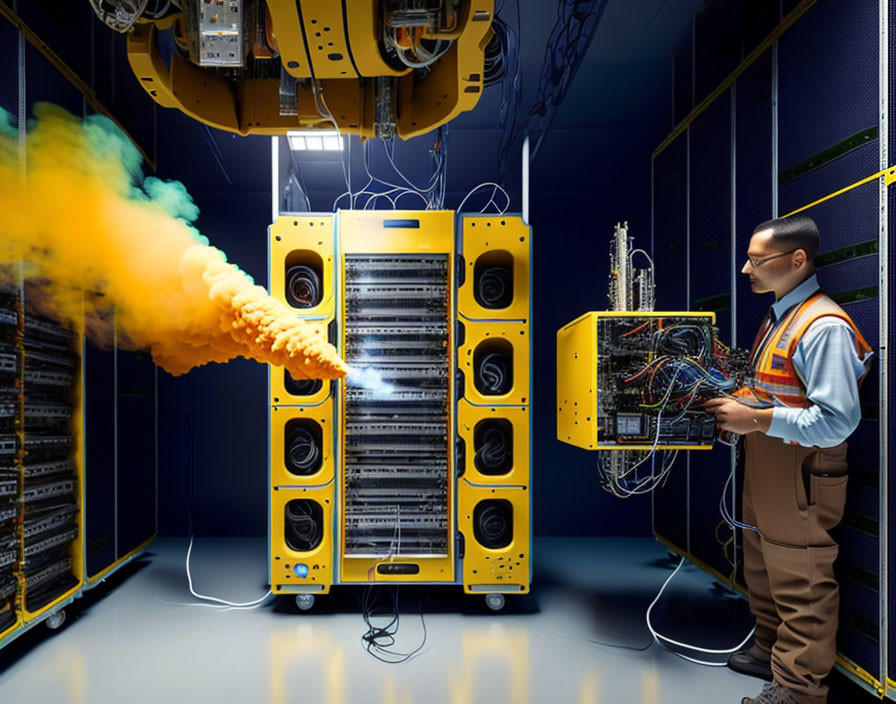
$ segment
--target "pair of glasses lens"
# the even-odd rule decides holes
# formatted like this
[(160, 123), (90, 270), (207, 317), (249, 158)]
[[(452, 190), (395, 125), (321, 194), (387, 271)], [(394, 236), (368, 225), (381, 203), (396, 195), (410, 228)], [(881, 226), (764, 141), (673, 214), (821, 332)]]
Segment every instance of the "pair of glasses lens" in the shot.
[(768, 256), (758, 259), (751, 257), (747, 257), (748, 261), (753, 269), (757, 268), (769, 261), (791, 254), (801, 248), (795, 248), (788, 251)]

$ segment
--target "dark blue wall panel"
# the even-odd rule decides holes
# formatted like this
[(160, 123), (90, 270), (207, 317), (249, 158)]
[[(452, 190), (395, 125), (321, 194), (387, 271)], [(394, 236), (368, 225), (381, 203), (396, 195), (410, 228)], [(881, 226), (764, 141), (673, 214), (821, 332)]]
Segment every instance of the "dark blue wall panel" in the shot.
[(156, 504), (155, 368), (148, 353), (118, 350), (117, 388), (118, 424), (117, 503), (118, 507), (117, 558), (124, 556), (152, 537), (156, 531)]
[(85, 463), (85, 528), (87, 571), (88, 576), (96, 575), (115, 561), (115, 436), (113, 432), (115, 421), (114, 351), (103, 351), (88, 343), (84, 351)]
[(557, 192), (533, 202), (531, 216), (533, 231), (533, 299), (532, 334), (534, 359), (533, 428), (533, 524), (536, 535), (650, 535), (650, 496), (642, 496), (620, 500), (599, 487), (595, 454), (558, 441), (556, 437), (556, 331), (583, 313), (607, 308), (609, 248), (616, 222), (627, 218), (636, 246), (650, 248), (649, 191), (639, 192)]
[[(709, 310), (717, 312), (717, 326), (723, 340), (730, 340), (731, 318), (730, 301), (710, 303), (705, 300), (731, 294), (732, 114), (732, 93), (728, 90), (695, 119), (690, 128), (690, 270), (690, 307), (694, 310)], [(718, 503), (731, 468), (731, 449), (718, 444), (712, 451), (688, 453), (690, 549), (691, 555), (720, 573), (729, 575), (735, 566), (730, 561), (732, 553), (724, 546), (732, 532), (724, 524), (718, 508)], [(680, 462), (679, 470), (684, 468), (685, 462)]]
[[(654, 239), (652, 253), (656, 266), (656, 308), (663, 310), (687, 310), (687, 206), (688, 202), (687, 179), (687, 138), (685, 132), (655, 158), (653, 179), (654, 189)], [(653, 525), (655, 533), (680, 548), (688, 550), (688, 478), (686, 457), (679, 457), (663, 486), (653, 492)]]
[(18, 95), (18, 33), (9, 22), (1, 22), (0, 27), (0, 108), (10, 114), (13, 126), (17, 125)]
[(863, 130), (877, 125), (878, 81), (878, 0), (820, 0), (801, 17), (779, 40), (779, 85), (780, 169), (787, 169)]

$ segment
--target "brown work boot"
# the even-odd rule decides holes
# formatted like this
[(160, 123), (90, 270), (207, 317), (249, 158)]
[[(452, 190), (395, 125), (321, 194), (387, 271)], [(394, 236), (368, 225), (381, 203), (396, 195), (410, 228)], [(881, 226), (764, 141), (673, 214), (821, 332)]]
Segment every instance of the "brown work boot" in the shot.
[(756, 698), (743, 697), (741, 704), (802, 704), (789, 689), (775, 682), (771, 682), (764, 685), (762, 690)]
[(771, 664), (771, 653), (754, 644), (750, 649), (732, 654), (727, 661), (727, 666), (736, 672), (770, 681), (772, 680)]

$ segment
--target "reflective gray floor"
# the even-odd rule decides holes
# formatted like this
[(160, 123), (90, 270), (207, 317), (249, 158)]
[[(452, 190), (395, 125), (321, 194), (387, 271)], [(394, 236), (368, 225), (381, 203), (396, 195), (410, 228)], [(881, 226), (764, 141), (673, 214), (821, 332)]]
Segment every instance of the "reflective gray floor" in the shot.
[[(542, 539), (535, 542), (535, 588), (532, 595), (514, 598), (499, 615), (485, 609), (482, 598), (464, 596), (460, 588), (401, 588), (402, 614), (396, 648), (410, 651), (424, 635), (418, 610), (422, 605), (427, 635), (426, 645), (415, 659), (399, 666), (379, 663), (363, 650), (360, 637), (365, 630), (358, 603), (360, 588), (337, 588), (307, 613), (299, 613), (291, 600), (268, 603), (257, 609), (223, 611), (191, 605), (184, 572), (185, 541), (168, 539), (154, 542), (150, 555), (116, 575), (70, 608), (70, 621), (54, 635), (41, 626), (0, 651), (0, 702), (104, 704), (108, 702), (247, 702), (336, 704), (543, 703), (622, 704), (739, 703), (742, 696), (757, 694), (762, 683), (726, 670), (689, 663), (656, 645), (640, 651), (595, 644), (593, 640), (644, 648), (651, 640), (643, 614), (672, 569), (664, 548), (652, 539)], [(654, 626), (675, 639), (718, 650), (738, 643), (750, 628), (744, 601), (720, 595), (706, 575), (689, 567), (675, 577), (656, 610)], [(238, 601), (249, 601), (263, 595), (266, 568), (264, 540), (199, 539), (194, 547), (192, 568), (196, 591)], [(878, 701), (837, 675), (831, 703)]]

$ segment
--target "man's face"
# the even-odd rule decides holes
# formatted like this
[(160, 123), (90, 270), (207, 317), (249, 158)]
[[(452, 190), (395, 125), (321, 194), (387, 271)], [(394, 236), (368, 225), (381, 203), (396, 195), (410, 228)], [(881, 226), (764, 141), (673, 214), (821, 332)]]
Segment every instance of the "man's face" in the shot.
[(753, 293), (765, 293), (777, 290), (794, 275), (793, 253), (784, 254), (784, 250), (775, 242), (772, 236), (772, 230), (768, 229), (755, 232), (751, 238), (747, 252), (747, 260), (742, 269), (742, 273), (749, 277)]

